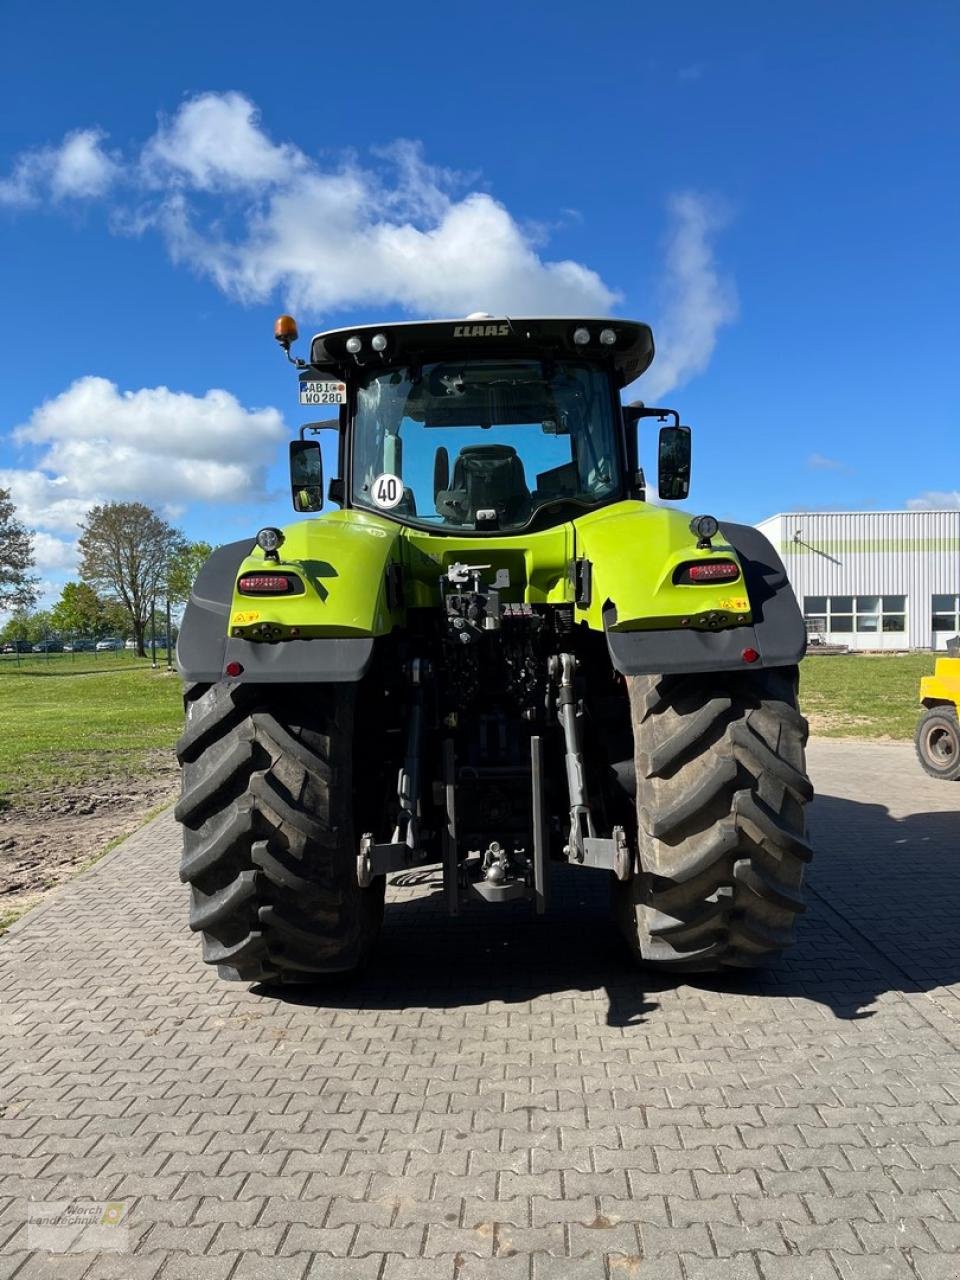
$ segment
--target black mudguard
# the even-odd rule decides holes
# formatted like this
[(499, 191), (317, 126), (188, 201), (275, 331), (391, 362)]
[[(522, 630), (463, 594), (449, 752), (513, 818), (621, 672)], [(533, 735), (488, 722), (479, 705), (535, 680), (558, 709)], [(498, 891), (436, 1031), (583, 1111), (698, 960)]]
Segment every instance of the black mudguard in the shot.
[[(712, 632), (665, 630), (616, 632), (609, 628), (617, 620), (612, 606), (604, 615), (607, 642), (614, 667), (625, 675), (701, 672), (796, 665), (806, 652), (806, 629), (801, 612), (778, 554), (762, 533), (750, 526), (724, 523), (721, 532), (741, 560), (753, 617), (752, 624)], [(749, 666), (742, 656), (745, 649), (754, 649), (761, 657)]]
[[(254, 642), (229, 636), (229, 621), (235, 583), (241, 562), (251, 553), (254, 541), (245, 539), (219, 547), (204, 564), (191, 592), (178, 637), (176, 655), (178, 669), (187, 683), (212, 683), (228, 678), (251, 683), (356, 682), (364, 675), (373, 655), (373, 637), (337, 637), (269, 643)], [(238, 677), (227, 677), (226, 665), (237, 662), (243, 669)]]

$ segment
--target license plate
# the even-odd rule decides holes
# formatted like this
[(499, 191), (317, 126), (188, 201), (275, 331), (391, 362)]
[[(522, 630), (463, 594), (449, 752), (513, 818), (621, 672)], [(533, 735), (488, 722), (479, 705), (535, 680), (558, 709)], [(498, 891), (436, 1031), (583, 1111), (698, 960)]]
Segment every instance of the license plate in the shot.
[(299, 404), (312, 406), (327, 405), (339, 405), (347, 403), (347, 388), (345, 383), (333, 381), (301, 380), (299, 386)]

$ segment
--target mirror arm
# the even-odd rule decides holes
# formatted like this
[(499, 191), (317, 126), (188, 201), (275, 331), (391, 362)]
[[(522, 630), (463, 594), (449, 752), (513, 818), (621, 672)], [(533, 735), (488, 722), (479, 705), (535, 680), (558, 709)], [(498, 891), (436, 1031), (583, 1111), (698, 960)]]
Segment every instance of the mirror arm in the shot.
[(679, 412), (670, 408), (647, 406), (641, 403), (625, 406), (624, 411), (628, 421), (635, 422), (643, 418), (653, 418), (663, 421), (669, 417), (673, 418), (675, 427), (681, 426)]
[(322, 421), (304, 424), (299, 428), (299, 437), (301, 441), (305, 439), (305, 434), (309, 432), (314, 435), (318, 435), (323, 430), (340, 430), (340, 423), (339, 419), (332, 419)]

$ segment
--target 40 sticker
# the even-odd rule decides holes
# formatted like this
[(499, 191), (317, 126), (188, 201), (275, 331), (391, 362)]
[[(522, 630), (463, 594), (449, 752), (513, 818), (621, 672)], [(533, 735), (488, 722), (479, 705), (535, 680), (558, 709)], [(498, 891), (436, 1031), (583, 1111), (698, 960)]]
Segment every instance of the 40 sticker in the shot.
[(378, 508), (386, 510), (392, 509), (399, 505), (403, 497), (404, 489), (402, 479), (394, 474), (390, 473), (383, 473), (375, 479), (371, 488), (371, 496), (374, 503)]

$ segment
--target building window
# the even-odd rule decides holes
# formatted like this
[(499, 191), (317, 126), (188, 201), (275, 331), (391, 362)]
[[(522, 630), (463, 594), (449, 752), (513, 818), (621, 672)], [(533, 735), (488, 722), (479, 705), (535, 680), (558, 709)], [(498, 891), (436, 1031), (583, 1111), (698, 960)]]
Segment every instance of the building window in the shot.
[(932, 595), (932, 628), (934, 632), (948, 632), (955, 633), (960, 630), (960, 597), (953, 595)]
[(887, 632), (906, 632), (906, 599), (904, 595), (882, 597), (882, 631)]
[(851, 633), (906, 632), (906, 597), (901, 595), (891, 596), (858, 596), (804, 597), (804, 614), (809, 630), (839, 633)]

